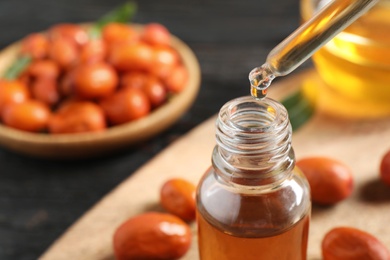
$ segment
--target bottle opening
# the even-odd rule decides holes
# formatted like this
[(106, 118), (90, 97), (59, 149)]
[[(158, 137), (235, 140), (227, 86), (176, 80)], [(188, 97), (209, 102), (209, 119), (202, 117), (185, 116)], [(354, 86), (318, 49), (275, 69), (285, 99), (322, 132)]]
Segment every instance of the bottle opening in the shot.
[(258, 101), (251, 98), (243, 103), (239, 102), (238, 104), (234, 102), (228, 106), (226, 113), (226, 121), (233, 127), (238, 130), (250, 132), (263, 132), (270, 128), (273, 124), (274, 126), (277, 117), (277, 113), (276, 109), (265, 102)]
[(217, 128), (224, 136), (228, 136), (232, 138), (240, 137), (241, 141), (245, 140), (245, 136), (251, 139), (258, 137), (263, 136), (267, 133), (271, 134), (279, 132), (284, 129), (289, 125), (288, 115), (286, 109), (279, 103), (269, 98), (265, 98), (261, 100), (255, 99), (249, 96), (243, 97), (232, 100), (223, 106), (220, 111), (217, 123)]

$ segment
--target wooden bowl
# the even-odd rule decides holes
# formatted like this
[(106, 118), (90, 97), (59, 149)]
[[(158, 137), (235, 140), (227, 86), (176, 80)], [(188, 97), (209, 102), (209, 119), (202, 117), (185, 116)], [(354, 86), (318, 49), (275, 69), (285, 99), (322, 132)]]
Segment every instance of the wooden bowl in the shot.
[[(168, 102), (157, 109), (144, 118), (121, 125), (108, 128), (106, 131), (98, 133), (68, 134), (55, 135), (31, 133), (17, 130), (0, 124), (0, 145), (16, 152), (36, 157), (58, 159), (75, 159), (92, 157), (107, 154), (111, 152), (131, 145), (151, 137), (166, 129), (179, 119), (181, 115), (187, 111), (197, 95), (200, 85), (200, 68), (196, 57), (192, 51), (186, 44), (176, 37), (172, 35), (172, 47), (177, 50), (181, 58), (189, 73), (189, 80), (182, 92), (174, 96)], [(0, 52), (0, 73), (4, 72), (15, 59), (20, 49), (20, 41), (10, 46)]]

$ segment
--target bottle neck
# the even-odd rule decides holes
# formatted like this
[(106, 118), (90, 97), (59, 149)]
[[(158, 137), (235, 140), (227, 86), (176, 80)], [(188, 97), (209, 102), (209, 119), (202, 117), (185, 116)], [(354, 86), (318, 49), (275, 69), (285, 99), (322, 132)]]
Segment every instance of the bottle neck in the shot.
[(217, 144), (213, 152), (212, 159), (213, 165), (217, 174), (223, 181), (238, 184), (252, 186), (259, 186), (271, 184), (276, 184), (290, 176), (291, 171), (295, 164), (294, 153), (291, 144), (291, 127), (286, 109), (280, 103), (268, 98), (258, 100), (248, 96), (235, 99), (225, 104), (220, 110), (216, 124), (216, 138)]

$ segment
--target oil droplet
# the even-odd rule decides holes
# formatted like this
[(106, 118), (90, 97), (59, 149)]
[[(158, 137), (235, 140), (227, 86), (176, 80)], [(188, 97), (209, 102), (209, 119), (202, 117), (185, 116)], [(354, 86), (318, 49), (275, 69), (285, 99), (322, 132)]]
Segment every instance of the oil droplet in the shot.
[(252, 70), (249, 74), (249, 79), (251, 86), (251, 90), (250, 90), (252, 97), (259, 99), (261, 99), (265, 97), (267, 93), (267, 89), (270, 85), (272, 81), (275, 77), (269, 67), (268, 64), (265, 64), (260, 67), (257, 67)]
[(256, 86), (251, 85), (251, 96), (257, 98), (257, 99), (261, 99), (265, 97), (266, 97), (267, 93), (267, 89), (264, 89), (260, 90), (255, 87)]

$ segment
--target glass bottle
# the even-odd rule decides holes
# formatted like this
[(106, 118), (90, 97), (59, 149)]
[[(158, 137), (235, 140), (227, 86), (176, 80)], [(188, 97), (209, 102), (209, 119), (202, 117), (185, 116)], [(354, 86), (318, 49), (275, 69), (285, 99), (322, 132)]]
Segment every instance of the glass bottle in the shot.
[(294, 153), (291, 144), (291, 126), (289, 122), (287, 112), (281, 104), (269, 98), (257, 99), (248, 96), (235, 99), (225, 104), (220, 110), (216, 124), (216, 138), (217, 144), (212, 153), (212, 166), (208, 169), (198, 185), (197, 196), (197, 214), (199, 251), (201, 260), (215, 260), (260, 259), (265, 260), (306, 259), (306, 255), (311, 204), (309, 186), (304, 176), (295, 166)]

